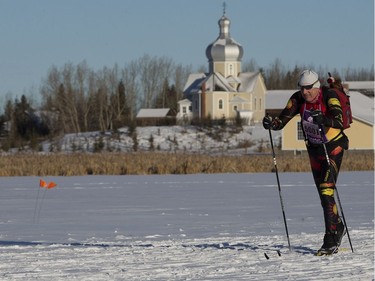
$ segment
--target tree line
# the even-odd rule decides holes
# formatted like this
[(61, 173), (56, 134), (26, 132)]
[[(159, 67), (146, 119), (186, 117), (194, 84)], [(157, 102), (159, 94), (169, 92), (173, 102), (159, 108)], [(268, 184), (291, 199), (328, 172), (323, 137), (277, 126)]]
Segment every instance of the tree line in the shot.
[[(172, 59), (165, 57), (153, 57), (145, 55), (128, 63), (121, 67), (116, 64), (111, 68), (107, 67), (95, 71), (84, 61), (76, 65), (68, 63), (61, 67), (53, 66), (48, 70), (46, 76), (41, 83), (40, 91), (41, 101), (39, 105), (32, 104), (31, 99), (22, 94), (20, 99), (16, 98), (7, 100), (4, 107), (4, 112), (0, 117), (0, 136), (2, 136), (2, 147), (5, 139), (7, 147), (18, 147), (24, 142), (36, 142), (38, 138), (47, 136), (52, 137), (60, 134), (115, 130), (125, 126), (134, 126), (134, 120), (138, 110), (142, 108), (168, 108), (177, 111), (177, 102), (183, 98), (183, 89), (189, 75), (193, 70), (191, 65), (186, 66), (174, 63)], [(262, 72), (267, 89), (295, 89), (299, 74), (303, 69), (310, 68), (318, 72), (321, 77), (326, 77), (328, 71), (348, 81), (370, 81), (374, 79), (373, 66), (370, 70), (345, 68), (341, 73), (336, 69), (315, 68), (311, 66), (295, 66), (291, 69), (282, 64), (281, 59), (276, 59), (268, 68), (259, 67), (254, 59), (243, 63), (242, 64), (242, 72)], [(206, 72), (205, 67), (201, 66), (194, 72)]]
[(323, 80), (328, 77), (328, 71), (335, 77), (340, 77), (344, 81), (374, 81), (374, 64), (369, 69), (363, 68), (355, 69), (348, 67), (339, 70), (335, 67), (331, 68), (323, 67), (321, 66), (317, 67), (313, 65), (295, 65), (292, 67), (285, 66), (279, 58), (276, 58), (267, 68), (259, 67), (255, 60), (250, 60), (243, 64), (242, 68), (243, 72), (250, 71), (256, 71), (261, 72), (267, 89), (270, 90), (296, 89), (299, 76), (302, 71), (306, 69), (311, 69), (318, 73), (319, 77)]

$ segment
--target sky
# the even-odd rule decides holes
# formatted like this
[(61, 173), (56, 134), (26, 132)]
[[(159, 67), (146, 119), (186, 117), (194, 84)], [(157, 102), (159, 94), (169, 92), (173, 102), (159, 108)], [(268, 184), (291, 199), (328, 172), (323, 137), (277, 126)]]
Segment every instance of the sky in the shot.
[[(105, 67), (122, 66), (145, 55), (171, 58), (176, 64), (191, 65), (195, 71), (202, 66), (208, 66), (205, 50), (219, 35), (218, 21), (223, 14), (223, 0), (60, 0), (0, 0), (0, 107), (5, 99), (19, 97), (23, 94), (38, 99), (40, 87), (52, 66), (61, 67), (68, 63), (76, 65), (85, 61), (92, 70), (99, 70)], [(231, 20), (230, 35), (244, 47), (243, 62), (253, 60), (261, 67), (268, 67), (278, 58), (286, 66), (291, 68), (295, 65), (308, 65), (340, 69), (349, 67), (355, 69), (363, 68), (370, 69), (374, 64), (374, 0), (226, 0), (226, 16)]]

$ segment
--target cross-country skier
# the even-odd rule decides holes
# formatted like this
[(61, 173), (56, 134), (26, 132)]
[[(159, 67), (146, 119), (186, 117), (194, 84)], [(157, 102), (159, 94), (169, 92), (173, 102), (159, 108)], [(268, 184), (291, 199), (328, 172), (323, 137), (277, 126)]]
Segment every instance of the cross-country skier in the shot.
[[(325, 227), (324, 243), (318, 251), (316, 255), (321, 255), (332, 254), (338, 251), (342, 238), (346, 233), (346, 229), (339, 215), (334, 196), (335, 186), (337, 179), (344, 152), (348, 147), (349, 140), (343, 131), (343, 125), (342, 108), (338, 96), (335, 91), (320, 86), (319, 78), (317, 73), (311, 70), (304, 70), (299, 77), (298, 85), (300, 89), (291, 96), (286, 105), (278, 117), (273, 118), (268, 115), (264, 117), (263, 122), (264, 129), (281, 130), (295, 115), (300, 114), (301, 118), (301, 122), (313, 176), (320, 198), (324, 213)], [(325, 149), (323, 144), (325, 144), (331, 165), (328, 165)]]

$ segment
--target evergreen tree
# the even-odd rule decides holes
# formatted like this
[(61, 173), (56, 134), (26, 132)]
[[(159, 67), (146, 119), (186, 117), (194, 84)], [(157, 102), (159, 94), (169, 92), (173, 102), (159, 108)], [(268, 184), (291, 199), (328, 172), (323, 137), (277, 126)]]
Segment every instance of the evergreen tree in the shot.
[(31, 121), (28, 113), (29, 113), (30, 108), (29, 104), (25, 95), (22, 95), (21, 100), (21, 101), (16, 100), (15, 104), (14, 117), (15, 115), (14, 122), (15, 123), (11, 125), (14, 125), (16, 129), (16, 134), (21, 137), (25, 139), (29, 139), (31, 135)]

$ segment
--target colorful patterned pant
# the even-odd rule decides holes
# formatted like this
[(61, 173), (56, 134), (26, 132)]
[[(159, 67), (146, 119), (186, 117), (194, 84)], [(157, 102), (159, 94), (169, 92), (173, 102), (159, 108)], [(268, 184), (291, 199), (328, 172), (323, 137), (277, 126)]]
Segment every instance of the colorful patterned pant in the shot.
[(341, 221), (338, 211), (334, 196), (335, 186), (338, 176), (342, 160), (344, 154), (344, 150), (348, 149), (348, 140), (346, 136), (344, 136), (332, 142), (326, 144), (327, 153), (329, 157), (330, 165), (328, 163), (323, 145), (309, 145), (307, 148), (309, 154), (310, 162), (315, 184), (318, 190), (324, 215), (326, 233), (330, 233), (334, 232)]

